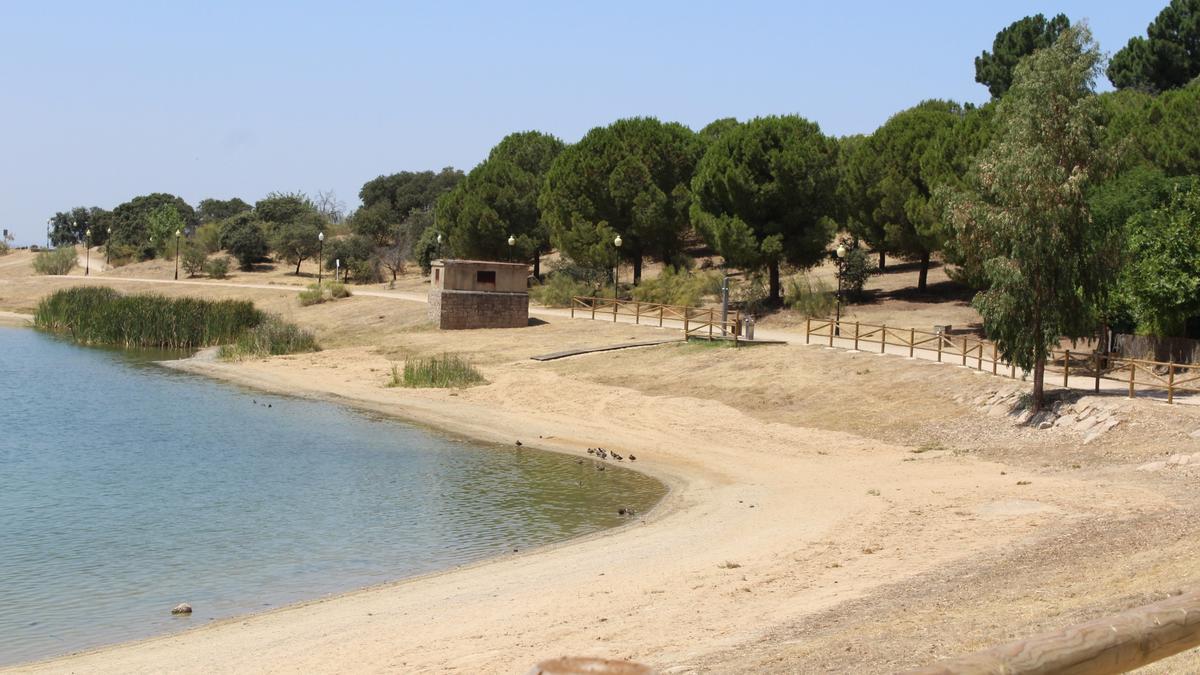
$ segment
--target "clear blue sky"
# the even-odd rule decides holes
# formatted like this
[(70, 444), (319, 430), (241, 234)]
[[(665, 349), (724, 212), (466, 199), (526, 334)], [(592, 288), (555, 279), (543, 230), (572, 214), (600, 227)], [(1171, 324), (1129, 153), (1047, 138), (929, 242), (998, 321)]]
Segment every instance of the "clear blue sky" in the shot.
[(589, 129), (629, 115), (651, 115), (699, 128), (715, 118), (796, 113), (813, 120), (832, 135), (872, 131), (893, 113), (932, 96), (983, 103), (988, 92), (974, 81), (973, 60), (1004, 26), (1026, 14), (1064, 12), (1073, 20), (1088, 19), (1103, 51), (1113, 52), (1142, 32), (1168, 0), (887, 2), (650, 2), (319, 2), (59, 2), (0, 0), (0, 226), (16, 231), (19, 244), (44, 242), (45, 220), (56, 211), (79, 205), (112, 207), (136, 195), (159, 191), (176, 193), (194, 205), (204, 197), (256, 199), (273, 190), (334, 190), (352, 209), (361, 183), (380, 174), (454, 166), (469, 171), (505, 133), (535, 128), (574, 142)]

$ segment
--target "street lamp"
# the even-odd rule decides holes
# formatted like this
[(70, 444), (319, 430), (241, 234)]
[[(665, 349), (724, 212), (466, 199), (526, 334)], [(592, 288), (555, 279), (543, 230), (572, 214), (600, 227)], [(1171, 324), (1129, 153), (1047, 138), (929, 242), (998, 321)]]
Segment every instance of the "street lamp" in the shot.
[(85, 276), (88, 276), (90, 271), (90, 251), (91, 231), (89, 227), (85, 232)]
[(844, 244), (840, 244), (836, 250), (837, 261), (836, 262), (836, 274), (838, 283), (836, 307), (836, 315), (834, 327), (834, 335), (840, 335), (840, 313), (842, 301), (842, 294), (844, 267), (847, 250)]
[(439, 259), (442, 257), (441, 248), (442, 248), (443, 236), (440, 232), (438, 232), (436, 238), (437, 245), (436, 254)]
[(106, 243), (105, 241), (106, 254), (105, 263), (106, 267), (109, 265), (112, 228), (108, 227), (106, 230)]
[(319, 246), (318, 267), (319, 265), (318, 282), (318, 287), (322, 283), (323, 277), (323, 244), (325, 237), (323, 231), (318, 233)]
[(514, 236), (510, 234), (510, 235), (507, 241), (509, 247), (509, 251), (508, 260), (511, 264), (512, 260), (512, 252), (514, 245), (515, 247), (516, 240)]
[(46, 248), (49, 249), (50, 247), (51, 233), (51, 229), (53, 221), (53, 217), (47, 220), (47, 231)]
[(174, 279), (178, 281), (179, 265), (179, 252), (180, 244), (181, 230), (177, 229), (175, 234), (176, 238), (175, 257), (175, 266)]
[(613, 243), (617, 250), (617, 256), (614, 268), (614, 301), (619, 298), (618, 292), (619, 284), (619, 272), (620, 256), (619, 251), (623, 242), (621, 237), (618, 233), (614, 239)]

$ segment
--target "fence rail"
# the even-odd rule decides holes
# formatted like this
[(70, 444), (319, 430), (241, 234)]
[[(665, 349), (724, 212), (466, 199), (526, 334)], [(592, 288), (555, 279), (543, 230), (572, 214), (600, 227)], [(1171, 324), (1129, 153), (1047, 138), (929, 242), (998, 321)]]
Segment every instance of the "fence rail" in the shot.
[[(806, 321), (805, 344), (825, 342), (830, 346), (844, 346), (849, 342), (857, 351), (865, 345), (878, 345), (879, 353), (886, 353), (889, 346), (907, 351), (909, 357), (915, 357), (918, 351), (935, 356), (938, 362), (955, 362), (962, 366), (1014, 378), (1018, 375), (1015, 365), (1003, 361), (994, 343), (972, 336), (953, 337), (944, 333), (836, 320), (811, 318)], [(1070, 387), (1071, 377), (1093, 379), (1093, 389), (1098, 392), (1102, 381), (1116, 382), (1128, 387), (1128, 397), (1133, 398), (1139, 389), (1165, 391), (1168, 403), (1173, 403), (1177, 394), (1200, 393), (1200, 364), (1156, 361), (1123, 357), (1114, 353), (1062, 350), (1052, 350), (1046, 365), (1046, 373), (1061, 374), (1063, 387)]]
[(579, 311), (593, 319), (606, 319), (611, 316), (614, 323), (620, 316), (633, 317), (635, 325), (644, 323), (664, 327), (664, 321), (681, 321), (685, 337), (704, 337), (708, 339), (731, 338), (737, 345), (742, 329), (742, 319), (739, 311), (731, 310), (723, 321), (719, 309), (681, 306), (590, 296), (577, 296), (572, 299), (571, 315), (574, 319)]

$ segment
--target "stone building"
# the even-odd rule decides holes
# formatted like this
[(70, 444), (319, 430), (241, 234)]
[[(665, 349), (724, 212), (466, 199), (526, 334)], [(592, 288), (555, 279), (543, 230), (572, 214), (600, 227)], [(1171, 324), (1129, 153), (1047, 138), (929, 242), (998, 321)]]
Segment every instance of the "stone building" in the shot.
[(428, 306), (429, 319), (443, 329), (498, 328), (525, 327), (528, 323), (528, 293), (527, 280), (529, 272), (528, 264), (464, 260), (434, 260), (431, 266)]

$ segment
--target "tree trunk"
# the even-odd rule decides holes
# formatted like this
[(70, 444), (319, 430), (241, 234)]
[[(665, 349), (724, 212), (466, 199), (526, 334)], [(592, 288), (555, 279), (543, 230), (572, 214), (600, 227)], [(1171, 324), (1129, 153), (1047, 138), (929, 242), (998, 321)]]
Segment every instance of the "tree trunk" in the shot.
[(637, 254), (633, 261), (633, 285), (636, 286), (640, 284), (642, 273), (642, 264), (643, 262), (641, 254)]
[(303, 258), (299, 258), (297, 262), (295, 275), (296, 274), (298, 277), (300, 273), (300, 269)]
[(885, 267), (886, 263), (886, 256), (885, 252), (881, 250), (878, 255), (879, 255), (879, 259), (878, 266), (879, 271), (883, 271), (887, 268)]
[(1038, 413), (1043, 409), (1045, 400), (1044, 387), (1045, 364), (1046, 358), (1043, 356), (1037, 359), (1035, 363), (1034, 374), (1033, 403), (1033, 413)]
[(925, 291), (927, 286), (927, 280), (930, 263), (930, 251), (923, 251), (921, 258), (921, 265), (918, 282), (918, 291)]
[(779, 262), (773, 261), (768, 264), (769, 282), (768, 303), (771, 305), (777, 305), (780, 294), (780, 277)]
[(533, 276), (539, 281), (543, 280), (542, 279), (540, 271), (540, 259), (541, 255), (539, 250), (534, 252), (533, 271)]

